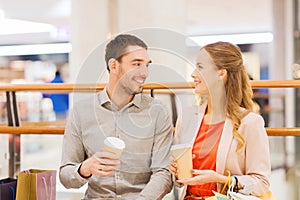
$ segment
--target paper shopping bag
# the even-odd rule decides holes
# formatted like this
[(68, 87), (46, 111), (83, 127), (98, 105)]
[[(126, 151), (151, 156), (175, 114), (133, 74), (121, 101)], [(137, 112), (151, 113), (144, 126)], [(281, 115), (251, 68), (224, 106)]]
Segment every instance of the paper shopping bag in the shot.
[(23, 171), (18, 174), (17, 189), (17, 191), (16, 200), (55, 200), (56, 198), (56, 170), (45, 170), (35, 169), (31, 169), (29, 170)]
[(276, 198), (275, 198), (270, 190), (266, 193), (263, 195), (259, 197), (249, 195), (245, 195), (234, 191), (235, 184), (236, 184), (234, 175), (233, 177), (232, 175), (231, 180), (231, 184), (227, 192), (227, 194), (230, 198), (232, 200), (276, 200)]
[(270, 190), (268, 192), (261, 196), (259, 196), (260, 199), (265, 200), (276, 200), (276, 198)]
[(15, 200), (16, 196), (16, 191), (17, 179), (9, 178), (5, 178), (7, 179), (1, 179), (0, 182), (0, 200)]
[(232, 200), (262, 200), (259, 198), (254, 196), (241, 194), (242, 193), (237, 193), (232, 191), (228, 191), (228, 195), (230, 196)]

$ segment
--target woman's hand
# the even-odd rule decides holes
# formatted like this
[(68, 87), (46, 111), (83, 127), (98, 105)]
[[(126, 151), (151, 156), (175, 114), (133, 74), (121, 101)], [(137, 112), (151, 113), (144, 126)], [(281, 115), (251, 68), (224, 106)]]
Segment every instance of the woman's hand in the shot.
[(192, 170), (192, 174), (195, 175), (194, 177), (187, 179), (178, 180), (177, 182), (188, 185), (200, 185), (213, 182), (218, 183), (225, 183), (227, 179), (227, 177), (219, 174), (216, 172), (212, 170)]
[(176, 178), (177, 180), (178, 178), (178, 174), (177, 165), (176, 161), (172, 160), (169, 164), (169, 172), (175, 176)]

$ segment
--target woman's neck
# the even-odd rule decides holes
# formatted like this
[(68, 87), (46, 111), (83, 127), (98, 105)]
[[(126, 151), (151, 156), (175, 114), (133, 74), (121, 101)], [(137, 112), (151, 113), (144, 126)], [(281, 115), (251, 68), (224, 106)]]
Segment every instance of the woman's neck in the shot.
[(218, 95), (219, 98), (213, 97), (215, 98), (208, 98), (208, 102), (204, 117), (204, 122), (208, 124), (214, 124), (225, 120), (226, 116), (226, 102), (225, 95)]

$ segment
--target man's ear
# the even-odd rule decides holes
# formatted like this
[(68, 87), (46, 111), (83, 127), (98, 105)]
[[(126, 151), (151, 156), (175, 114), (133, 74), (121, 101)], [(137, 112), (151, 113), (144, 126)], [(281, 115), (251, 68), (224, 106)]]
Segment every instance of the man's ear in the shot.
[(116, 59), (112, 58), (110, 60), (109, 58), (108, 64), (110, 71), (115, 71), (117, 68), (118, 67), (118, 63)]

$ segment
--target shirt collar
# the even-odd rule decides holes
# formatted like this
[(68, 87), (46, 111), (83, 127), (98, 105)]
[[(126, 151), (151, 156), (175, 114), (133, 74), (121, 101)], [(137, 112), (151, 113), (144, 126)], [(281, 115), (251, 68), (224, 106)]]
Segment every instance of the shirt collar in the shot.
[(138, 93), (140, 94), (136, 94), (133, 99), (132, 103), (137, 107), (140, 108), (142, 105), (142, 100), (143, 96), (142, 93)]
[(99, 93), (100, 105), (102, 106), (106, 103), (111, 103), (111, 101), (109, 97), (108, 96), (107, 92), (106, 91), (106, 87)]
[[(99, 93), (100, 105), (102, 106), (107, 103), (113, 104), (109, 97), (107, 93), (107, 89), (106, 87)], [(131, 103), (137, 107), (140, 108), (142, 105), (142, 100), (143, 96), (142, 93), (138, 93), (140, 94), (136, 94), (133, 99), (130, 103)]]

